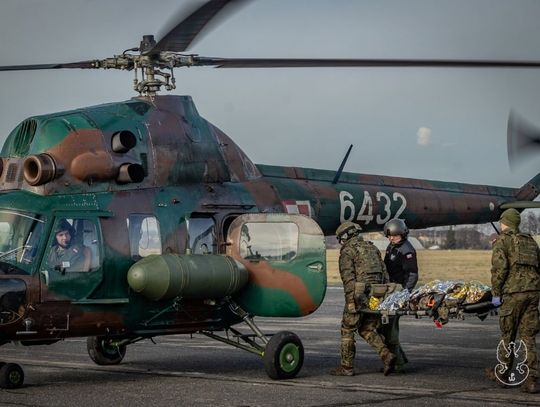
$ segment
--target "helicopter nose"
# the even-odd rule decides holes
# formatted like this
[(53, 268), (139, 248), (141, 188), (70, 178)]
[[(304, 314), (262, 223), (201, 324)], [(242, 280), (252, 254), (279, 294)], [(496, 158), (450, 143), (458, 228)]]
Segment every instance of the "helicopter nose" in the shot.
[(21, 318), (20, 309), (24, 303), (26, 295), (26, 285), (24, 281), (20, 279), (11, 279), (0, 279), (0, 326), (2, 325), (11, 323)]

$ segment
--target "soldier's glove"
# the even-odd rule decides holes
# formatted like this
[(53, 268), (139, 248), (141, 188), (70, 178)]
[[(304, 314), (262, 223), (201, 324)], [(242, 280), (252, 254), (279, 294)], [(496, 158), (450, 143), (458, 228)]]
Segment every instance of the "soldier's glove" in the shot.
[(355, 298), (355, 302), (357, 307), (357, 309), (367, 308), (369, 305), (369, 300), (367, 296), (368, 295), (363, 294), (361, 295), (360, 295)]
[(492, 301), (493, 306), (497, 307), (501, 306), (502, 302), (500, 297), (498, 296), (494, 297), (493, 296), (491, 303)]

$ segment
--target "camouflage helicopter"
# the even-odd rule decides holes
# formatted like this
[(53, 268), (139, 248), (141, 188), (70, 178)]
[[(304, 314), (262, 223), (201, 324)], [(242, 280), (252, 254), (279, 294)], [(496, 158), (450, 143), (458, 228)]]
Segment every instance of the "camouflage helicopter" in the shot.
[[(228, 136), (199, 115), (190, 96), (157, 95), (161, 89), (175, 89), (174, 69), (185, 67), (248, 68), (401, 66), (406, 67), (540, 67), (540, 62), (513, 61), (317, 59), (240, 59), (205, 57), (185, 52), (203, 28), (228, 5), (238, 1), (210, 0), (184, 19), (157, 42), (152, 35), (144, 36), (139, 46), (107, 59), (54, 64), (1, 66), (0, 71), (77, 68), (82, 69), (120, 69), (136, 72), (134, 89), (140, 94), (131, 100), (27, 118), (10, 133), (0, 153), (0, 345), (15, 341), (27, 346), (51, 344), (68, 337), (87, 337), (87, 349), (92, 361), (103, 366), (122, 362), (129, 344), (162, 335), (198, 333), (261, 356), (267, 373), (273, 379), (295, 378), (303, 365), (303, 344), (296, 334), (285, 330), (269, 337), (256, 326), (254, 316), (299, 317), (313, 313), (323, 301), (326, 287), (325, 235), (331, 235), (342, 221), (354, 220), (366, 231), (379, 230), (389, 218), (404, 217), (412, 228), (494, 221), (508, 207), (524, 208), (537, 206), (532, 200), (539, 194), (540, 173), (519, 189), (349, 173), (343, 172), (346, 157), (337, 171), (254, 164)], [(0, 388), (19, 388), (24, 382), (24, 371), (16, 363), (0, 363)], [(235, 326), (242, 323), (249, 329), (249, 335)]]

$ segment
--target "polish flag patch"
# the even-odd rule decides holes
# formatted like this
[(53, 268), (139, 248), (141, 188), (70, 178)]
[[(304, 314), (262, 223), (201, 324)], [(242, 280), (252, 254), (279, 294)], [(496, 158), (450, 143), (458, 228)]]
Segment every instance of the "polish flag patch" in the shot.
[(282, 203), (284, 208), (287, 213), (292, 214), (301, 214), (307, 216), (311, 218), (312, 216), (312, 209), (309, 200), (300, 201), (292, 200), (283, 200)]

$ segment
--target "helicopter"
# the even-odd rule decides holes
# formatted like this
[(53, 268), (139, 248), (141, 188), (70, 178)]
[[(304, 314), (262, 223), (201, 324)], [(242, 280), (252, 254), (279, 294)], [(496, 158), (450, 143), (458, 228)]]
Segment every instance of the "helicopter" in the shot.
[[(301, 317), (315, 312), (325, 297), (326, 285), (325, 235), (332, 235), (342, 221), (355, 221), (365, 232), (379, 230), (391, 218), (404, 218), (412, 229), (451, 224), (485, 223), (497, 220), (504, 209), (538, 207), (532, 200), (540, 193), (540, 173), (518, 189), (343, 172), (350, 149), (337, 171), (255, 164), (230, 137), (199, 115), (191, 96), (161, 95), (160, 90), (175, 90), (175, 69), (208, 66), (218, 68), (354, 67), (459, 67), (540, 68), (538, 61), (218, 58), (186, 53), (202, 29), (229, 6), (241, 2), (232, 0), (210, 0), (193, 11), (159, 40), (146, 34), (138, 45), (110, 58), (53, 64), (0, 66), (0, 72), (53, 69), (115, 69), (135, 72), (134, 89), (139, 95), (130, 100), (26, 118), (10, 133), (0, 152), (0, 346), (14, 341), (26, 346), (49, 345), (69, 337), (87, 337), (88, 356), (99, 365), (121, 364), (129, 344), (163, 335), (198, 333), (260, 356), (271, 379), (293, 379), (300, 371), (304, 360), (303, 344), (297, 335), (287, 330), (268, 336), (257, 327), (254, 317)], [(0, 388), (17, 388), (24, 384), (24, 371), (17, 363), (0, 363)], [(537, 137), (521, 132), (512, 149), (516, 154)]]

